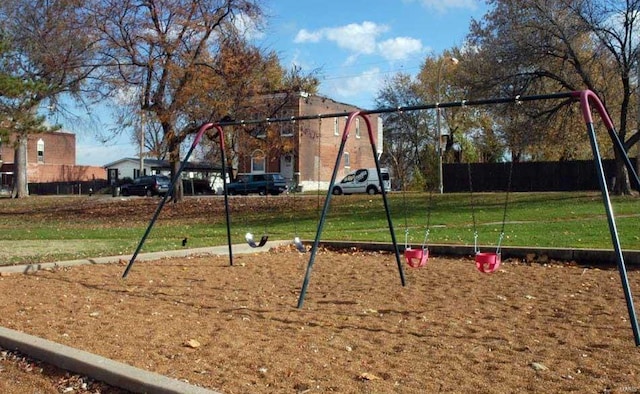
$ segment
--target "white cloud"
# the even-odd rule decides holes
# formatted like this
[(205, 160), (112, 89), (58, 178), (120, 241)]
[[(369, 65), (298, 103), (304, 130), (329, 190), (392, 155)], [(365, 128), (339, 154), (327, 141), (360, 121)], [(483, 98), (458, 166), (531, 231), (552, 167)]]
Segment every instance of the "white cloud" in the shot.
[(403, 60), (408, 58), (415, 54), (423, 51), (423, 46), (420, 40), (408, 37), (396, 37), (398, 38), (389, 39), (376, 44), (380, 55), (386, 59), (392, 61)]
[(311, 32), (305, 29), (301, 29), (297, 34), (294, 40), (294, 43), (309, 43), (307, 42), (315, 43), (319, 42), (323, 36), (323, 31), (321, 30), (315, 32)]
[[(444, 13), (451, 9), (463, 9), (476, 10), (479, 5), (479, 0), (419, 0), (423, 6), (427, 8), (436, 10), (437, 12)], [(415, 0), (404, 0), (409, 2), (413, 2)]]
[(389, 30), (388, 26), (382, 25), (378, 25), (372, 22), (365, 21), (361, 24), (350, 24), (342, 27), (327, 29), (326, 36), (329, 40), (336, 42), (339, 47), (358, 53), (373, 53), (376, 49), (376, 37)]
[(341, 80), (339, 84), (335, 84), (332, 88), (337, 96), (345, 98), (351, 98), (366, 94), (376, 93), (379, 89), (381, 82), (381, 73), (379, 68), (372, 68), (356, 76), (348, 78), (345, 80)]
[(379, 35), (389, 30), (389, 26), (381, 25), (368, 21), (358, 24), (354, 23), (343, 26), (331, 28), (324, 28), (314, 31), (310, 31), (303, 29), (299, 31), (294, 40), (295, 43), (317, 43), (324, 39), (334, 42), (341, 48), (348, 50), (355, 53), (363, 53), (367, 54), (374, 53), (376, 49), (376, 40)]

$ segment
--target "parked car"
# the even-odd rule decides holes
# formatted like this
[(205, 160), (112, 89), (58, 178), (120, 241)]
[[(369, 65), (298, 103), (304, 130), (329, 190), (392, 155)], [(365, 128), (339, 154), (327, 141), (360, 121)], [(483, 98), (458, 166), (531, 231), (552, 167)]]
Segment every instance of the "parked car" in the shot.
[(280, 173), (264, 173), (260, 174), (239, 174), (237, 178), (236, 182), (232, 182), (227, 185), (227, 192), (231, 195), (245, 195), (253, 193), (257, 193), (263, 195), (269, 194), (276, 195), (283, 193), (287, 188), (286, 180)]
[(183, 179), (183, 189), (185, 195), (208, 195), (215, 194), (215, 192), (212, 188), (209, 180), (203, 179)]
[[(381, 193), (379, 180), (376, 168), (369, 168), (367, 169), (359, 169), (346, 175), (338, 184), (333, 186), (332, 194), (337, 195), (344, 194), (363, 193), (372, 194)], [(389, 191), (391, 188), (390, 176), (387, 168), (381, 168), (381, 173), (385, 191)]]
[(161, 196), (169, 192), (169, 188), (171, 181), (169, 177), (162, 175), (153, 175), (149, 176), (144, 176), (134, 179), (132, 183), (122, 185), (120, 188), (120, 192), (122, 196), (136, 195), (141, 196), (154, 196), (159, 195)]

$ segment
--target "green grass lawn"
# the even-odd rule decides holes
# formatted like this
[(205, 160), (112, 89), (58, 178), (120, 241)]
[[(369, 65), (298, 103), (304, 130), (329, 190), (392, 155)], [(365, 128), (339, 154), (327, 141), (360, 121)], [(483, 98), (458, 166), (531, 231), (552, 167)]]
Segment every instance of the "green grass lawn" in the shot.
[[(3, 235), (0, 245), (0, 264), (36, 263), (132, 253), (141, 239), (159, 199), (113, 199), (103, 196), (100, 205), (85, 197), (31, 197), (25, 200), (0, 199), (0, 229)], [(503, 246), (590, 248), (613, 249), (604, 208), (599, 192), (574, 193), (510, 193)], [(429, 216), (429, 243), (472, 245), (474, 232), (470, 194), (389, 193), (388, 198), (397, 240), (402, 245), (408, 232), (409, 243), (420, 244), (424, 237)], [(265, 232), (273, 239), (292, 239), (297, 235), (304, 239), (314, 239), (325, 196), (290, 196), (236, 197), (230, 199), (232, 210), (231, 223), (233, 243), (244, 242), (244, 234), (249, 230), (257, 238)], [(141, 252), (182, 249), (181, 240), (187, 236), (189, 248), (226, 244), (226, 230), (222, 198), (218, 197), (190, 198), (180, 204), (167, 204), (147, 240)], [(391, 240), (381, 195), (333, 196), (321, 240), (386, 241)], [(502, 226), (505, 193), (474, 193), (476, 227), (479, 244), (495, 245)], [(611, 198), (623, 249), (640, 250), (640, 197), (618, 196)]]

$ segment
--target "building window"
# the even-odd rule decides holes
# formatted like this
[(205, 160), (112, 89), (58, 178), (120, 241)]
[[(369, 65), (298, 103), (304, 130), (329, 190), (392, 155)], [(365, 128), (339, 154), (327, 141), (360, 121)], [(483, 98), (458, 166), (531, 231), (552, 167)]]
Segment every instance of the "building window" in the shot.
[(257, 150), (252, 153), (251, 160), (251, 172), (254, 173), (264, 173), (266, 168), (266, 160), (264, 152), (261, 151), (261, 150)]
[(134, 170), (133, 168), (134, 179), (143, 176), (145, 176), (147, 171), (146, 172), (146, 168), (144, 169), (142, 173), (141, 172), (139, 168), (135, 168)]
[(40, 163), (44, 163), (44, 141), (41, 139), (40, 138), (37, 142), (37, 162)]
[(337, 117), (333, 118), (333, 124), (334, 134), (335, 136), (339, 136), (340, 135), (339, 128), (339, 119), (340, 118)]
[(350, 156), (348, 152), (346, 152), (343, 155), (343, 159), (345, 169), (346, 168), (350, 168)]
[(360, 127), (360, 118), (356, 118), (355, 121), (355, 132), (356, 138), (361, 138)]
[[(295, 120), (285, 121), (279, 123), (280, 135), (283, 137), (292, 137), (294, 134)], [(289, 119), (294, 117), (294, 110), (283, 110), (280, 118)]]

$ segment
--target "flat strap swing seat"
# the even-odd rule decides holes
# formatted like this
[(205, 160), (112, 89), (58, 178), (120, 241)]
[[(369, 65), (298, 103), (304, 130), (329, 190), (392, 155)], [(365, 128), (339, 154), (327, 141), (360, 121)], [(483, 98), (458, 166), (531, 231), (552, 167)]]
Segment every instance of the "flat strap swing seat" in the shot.
[(300, 238), (300, 237), (297, 236), (295, 237), (293, 242), (297, 250), (301, 253), (305, 253), (307, 252), (306, 248), (302, 242)]
[(263, 247), (266, 243), (268, 240), (268, 235), (263, 235), (258, 243), (255, 242), (252, 233), (248, 232), (245, 236), (246, 241), (249, 245), (250, 247), (255, 248)]

